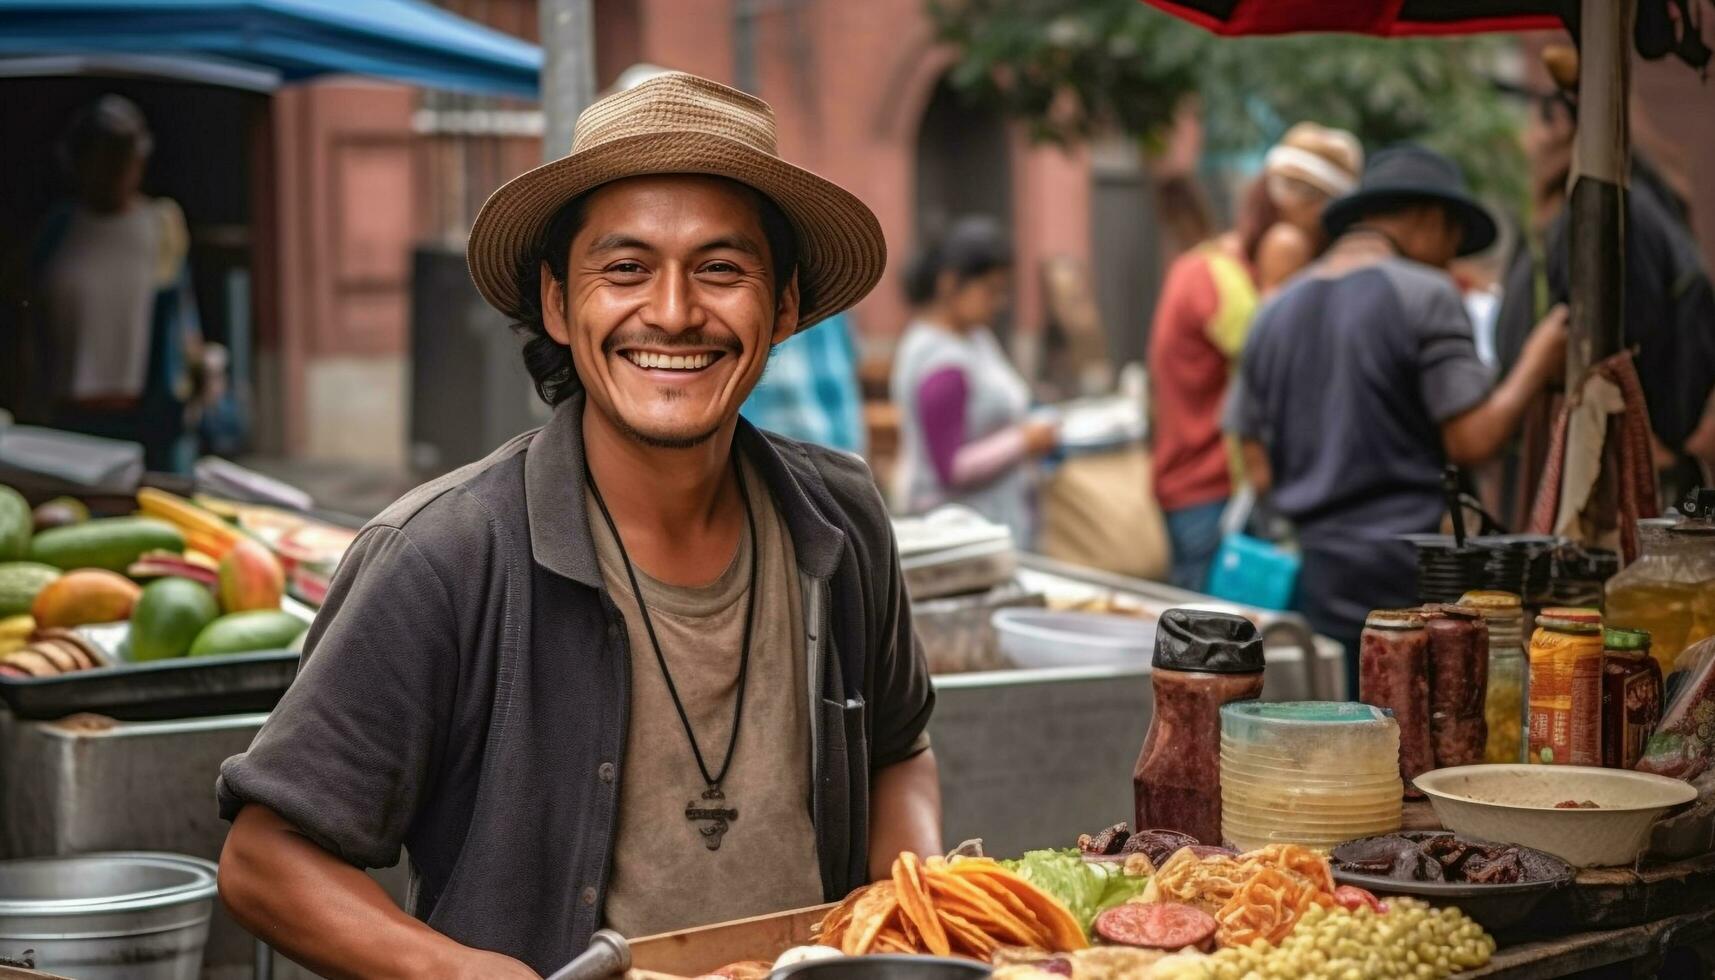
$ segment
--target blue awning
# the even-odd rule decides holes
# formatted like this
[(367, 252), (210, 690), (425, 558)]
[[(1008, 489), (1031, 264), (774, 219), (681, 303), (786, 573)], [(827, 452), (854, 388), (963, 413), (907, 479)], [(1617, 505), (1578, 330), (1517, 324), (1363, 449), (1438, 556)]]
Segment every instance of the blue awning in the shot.
[(355, 74), (468, 93), (536, 97), (542, 61), (541, 48), (417, 0), (0, 0), (0, 57), (65, 54), (185, 55), (216, 58), (275, 70), (288, 80), (332, 73)]

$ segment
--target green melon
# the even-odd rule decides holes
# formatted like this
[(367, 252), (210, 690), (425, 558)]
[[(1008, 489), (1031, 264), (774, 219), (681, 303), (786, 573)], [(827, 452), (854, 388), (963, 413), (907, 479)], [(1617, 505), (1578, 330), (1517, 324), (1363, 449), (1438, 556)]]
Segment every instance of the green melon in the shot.
[(181, 657), (188, 653), (197, 637), (220, 615), (218, 605), (208, 587), (191, 579), (179, 577), (165, 577), (152, 582), (144, 588), (130, 618), (130, 656), (135, 662)]
[(290, 613), (274, 610), (256, 610), (228, 614), (207, 625), (191, 645), (190, 656), (199, 656), (262, 651), (285, 650), (309, 625)]
[(28, 557), (34, 525), (33, 515), (26, 499), (14, 489), (8, 486), (0, 486), (0, 561), (13, 561)]
[(0, 618), (29, 613), (37, 595), (42, 589), (60, 577), (61, 571), (55, 567), (28, 561), (0, 561)]

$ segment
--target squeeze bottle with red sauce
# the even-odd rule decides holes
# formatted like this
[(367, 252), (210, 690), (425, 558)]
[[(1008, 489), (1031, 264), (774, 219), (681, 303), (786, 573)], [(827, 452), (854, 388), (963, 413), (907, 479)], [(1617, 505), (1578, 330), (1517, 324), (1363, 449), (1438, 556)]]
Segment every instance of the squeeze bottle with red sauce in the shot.
[(1206, 844), (1221, 844), (1220, 707), (1228, 702), (1257, 699), (1262, 692), (1265, 664), (1261, 637), (1254, 625), (1244, 618), (1213, 612), (1172, 608), (1162, 615), (1158, 625), (1152, 667), (1154, 713), (1134, 771), (1135, 828), (1178, 830)]

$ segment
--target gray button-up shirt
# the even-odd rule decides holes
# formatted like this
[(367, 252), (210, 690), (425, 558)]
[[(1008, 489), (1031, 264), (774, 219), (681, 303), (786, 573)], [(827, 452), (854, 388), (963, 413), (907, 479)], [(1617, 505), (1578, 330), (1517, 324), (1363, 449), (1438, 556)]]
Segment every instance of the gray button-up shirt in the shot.
[[(580, 395), (560, 405), (547, 427), (514, 439), (487, 458), (414, 490), (368, 524), (348, 553), (309, 636), (300, 675), (246, 753), (225, 762), (218, 787), (221, 813), (230, 820), (246, 802), (267, 805), (328, 851), (360, 867), (390, 866), (408, 849), (412, 867), (412, 913), (457, 941), (511, 955), (548, 974), (584, 948), (597, 925), (615, 830), (630, 684), (626, 630), (604, 587), (585, 513)], [(763, 434), (741, 420), (735, 444), (761, 471), (791, 533), (803, 588), (814, 770), (812, 810), (825, 896), (834, 901), (867, 879), (868, 793), (872, 773), (922, 751), (933, 698), (926, 664), (915, 642), (888, 514), (866, 466), (856, 457)]]

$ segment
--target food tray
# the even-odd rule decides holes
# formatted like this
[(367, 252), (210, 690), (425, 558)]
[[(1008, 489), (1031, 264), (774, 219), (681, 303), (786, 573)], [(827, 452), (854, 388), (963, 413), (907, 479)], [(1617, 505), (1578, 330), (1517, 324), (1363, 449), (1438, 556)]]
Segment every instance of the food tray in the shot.
[[(1551, 894), (1573, 884), (1575, 873), (1572, 867), (1549, 853), (1537, 851), (1540, 860), (1557, 868), (1559, 874), (1538, 881), (1500, 884), (1475, 884), (1460, 882), (1426, 882), (1404, 881), (1383, 876), (1349, 872), (1333, 868), (1336, 882), (1363, 888), (1381, 897), (1406, 896), (1420, 899), (1438, 907), (1454, 905), (1492, 934), (1515, 930), (1530, 924), (1539, 905)], [(1449, 831), (1400, 831), (1389, 834), (1418, 842)], [(1337, 859), (1342, 848), (1335, 847), (1331, 856)], [(1481, 840), (1466, 836), (1466, 840)]]
[(276, 650), (227, 655), (120, 664), (51, 677), (35, 678), (0, 677), (0, 699), (17, 717), (27, 720), (54, 720), (85, 711), (125, 721), (144, 721), (270, 711), (281, 698), (295, 676), (300, 658), (296, 651)]

